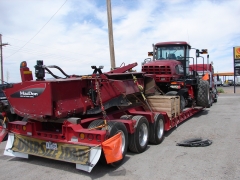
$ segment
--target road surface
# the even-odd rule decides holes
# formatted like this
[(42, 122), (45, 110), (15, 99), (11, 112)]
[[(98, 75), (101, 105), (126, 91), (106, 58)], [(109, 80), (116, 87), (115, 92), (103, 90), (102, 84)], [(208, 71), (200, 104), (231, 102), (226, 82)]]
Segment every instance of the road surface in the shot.
[[(128, 152), (124, 162), (119, 168), (113, 168), (99, 164), (95, 167), (91, 173), (84, 172), (76, 169), (74, 164), (63, 162), (32, 156), (28, 159), (13, 158), (2, 155), (4, 150), (5, 142), (0, 144), (0, 179), (9, 180), (36, 180), (40, 179), (49, 180), (65, 180), (69, 179), (74, 180), (89, 180), (94, 179), (119, 180), (123, 179), (144, 180), (148, 179), (165, 180), (188, 180), (195, 179), (220, 180), (218, 179), (229, 180), (240, 179), (240, 94), (224, 93), (219, 96), (218, 102), (209, 109), (204, 110), (164, 135), (166, 137), (161, 145), (149, 145), (146, 151), (141, 154), (135, 154)], [(197, 137), (207, 138), (213, 141), (213, 145), (206, 147), (182, 147), (176, 146), (176, 143), (186, 139)]]

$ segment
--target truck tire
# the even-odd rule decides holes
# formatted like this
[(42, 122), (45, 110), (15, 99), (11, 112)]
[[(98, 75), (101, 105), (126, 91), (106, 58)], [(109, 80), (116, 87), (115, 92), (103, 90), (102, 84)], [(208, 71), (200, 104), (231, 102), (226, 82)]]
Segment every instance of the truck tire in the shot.
[(150, 135), (149, 142), (153, 144), (159, 144), (163, 141), (164, 137), (164, 117), (160, 114), (155, 114), (154, 121), (154, 123), (149, 123), (150, 133)]
[(204, 80), (200, 79), (199, 86), (198, 84), (197, 100), (197, 105), (203, 107), (209, 107), (210, 103), (210, 97), (209, 86), (209, 82)]
[(133, 116), (131, 115), (123, 115), (119, 118), (122, 119), (132, 119)]
[[(91, 129), (99, 126), (103, 124), (105, 122), (101, 119), (99, 120), (95, 120), (93, 121), (89, 124), (88, 129)], [(98, 127), (98, 129), (99, 129), (99, 128)]]
[(181, 95), (177, 95), (178, 92), (176, 91), (170, 91), (165, 94), (168, 96), (180, 96), (180, 112), (182, 112), (186, 105), (186, 103), (184, 97)]
[(211, 93), (209, 91), (210, 97), (209, 98), (209, 102), (207, 108), (210, 108), (213, 104), (213, 97)]
[(129, 135), (129, 150), (136, 153), (141, 153), (145, 151), (147, 147), (149, 138), (149, 124), (147, 119), (143, 116), (139, 116), (141, 115), (137, 116), (133, 116), (133, 118), (132, 119), (137, 121), (135, 127), (135, 131), (134, 133)]
[(215, 94), (215, 97), (214, 102), (216, 103), (217, 102), (217, 98)]
[[(120, 160), (116, 162), (109, 164), (114, 167), (115, 167), (121, 164), (125, 157), (127, 151), (128, 145), (128, 132), (125, 125), (121, 122), (113, 121), (109, 121), (108, 123), (108, 127), (107, 127), (109, 134), (108, 138), (110, 138), (120, 132), (121, 132), (122, 142), (122, 154), (123, 158)], [(100, 162), (104, 163), (102, 164), (107, 164), (104, 154), (105, 153), (102, 153), (102, 157), (100, 158)]]
[(214, 98), (213, 102), (216, 103), (217, 101), (218, 95), (217, 94), (217, 90), (215, 88), (214, 94)]
[[(114, 121), (109, 121), (107, 124), (107, 128), (109, 133), (108, 134), (108, 138), (110, 138), (115, 135), (119, 132), (121, 132), (122, 140), (122, 152), (123, 158), (120, 160), (116, 162), (110, 164), (110, 165), (115, 167), (121, 164), (121, 163), (125, 157), (127, 151), (128, 145), (128, 133), (126, 128), (124, 124), (120, 122)], [(88, 129), (90, 129), (101, 125), (105, 122), (104, 121), (100, 119), (101, 120), (95, 120), (93, 121), (89, 124)], [(106, 165), (107, 163), (106, 159), (103, 152), (102, 153), (100, 159), (100, 161), (101, 163)], [(102, 130), (106, 130), (106, 128), (104, 127), (100, 129)]]

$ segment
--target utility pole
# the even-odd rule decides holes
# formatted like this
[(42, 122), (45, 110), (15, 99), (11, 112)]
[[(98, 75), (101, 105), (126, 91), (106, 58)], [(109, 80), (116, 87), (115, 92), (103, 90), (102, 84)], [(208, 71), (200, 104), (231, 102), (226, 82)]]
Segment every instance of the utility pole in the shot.
[(1, 56), (0, 64), (1, 76), (0, 80), (1, 78), (2, 85), (4, 81), (3, 72), (3, 58), (2, 47), (10, 44), (6, 43), (2, 43), (2, 34), (0, 34), (0, 52), (1, 54), (0, 58)]
[(110, 55), (111, 63), (111, 68), (114, 69), (116, 67), (115, 62), (114, 44), (113, 35), (112, 20), (111, 2), (111, 0), (106, 0), (107, 4), (107, 8), (108, 22), (108, 26), (109, 42)]

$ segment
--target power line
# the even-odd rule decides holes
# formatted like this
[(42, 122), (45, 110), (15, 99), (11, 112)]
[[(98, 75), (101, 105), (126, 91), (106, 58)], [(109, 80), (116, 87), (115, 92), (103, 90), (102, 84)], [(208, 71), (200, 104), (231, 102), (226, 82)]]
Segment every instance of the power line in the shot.
[[(60, 49), (52, 47), (50, 48), (53, 49), (60, 51), (64, 51), (69, 53), (73, 53), (77, 55), (82, 55), (78, 53), (73, 51), (69, 51), (64, 49)], [(49, 48), (45, 46), (47, 45), (36, 44), (38, 43), (27, 42), (34, 45), (37, 45), (42, 47)], [(8, 36), (4, 36), (18, 41), (28, 42), (26, 41), (14, 38)], [(19, 47), (20, 46), (12, 45), (11, 46)], [(10, 57), (9, 55), (8, 57)]]
[(42, 30), (52, 19), (59, 11), (65, 4), (68, 0), (66, 0), (61, 6), (51, 17), (44, 25), (31, 39), (24, 44), (24, 45), (11, 55), (5, 58), (8, 58), (12, 56), (18, 52), (23, 48), (33, 39), (39, 34)]
[[(34, 50), (26, 48), (25, 48), (21, 50), (22, 53), (36, 55), (41, 56), (41, 58), (52, 58), (60, 60), (60, 59), (64, 60), (73, 61), (80, 61), (80, 58), (77, 58), (75, 57), (77, 56), (73, 56), (75, 55), (71, 53), (72, 56), (67, 55), (69, 56), (67, 56), (62, 54), (59, 55), (54, 53), (47, 53), (44, 51), (35, 50), (34, 48)], [(15, 51), (17, 49), (19, 48), (16, 48), (20, 46), (12, 46), (8, 48), (8, 51)], [(87, 55), (77, 54), (79, 55), (76, 57), (80, 57), (85, 59), (89, 56)]]

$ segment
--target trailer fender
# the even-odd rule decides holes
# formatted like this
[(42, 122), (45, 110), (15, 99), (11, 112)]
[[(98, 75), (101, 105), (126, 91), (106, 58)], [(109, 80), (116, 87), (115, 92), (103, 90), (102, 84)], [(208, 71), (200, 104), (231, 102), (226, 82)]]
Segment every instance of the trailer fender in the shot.
[(13, 146), (14, 140), (14, 134), (12, 133), (8, 133), (8, 140), (4, 151), (4, 155), (23, 158), (28, 158), (28, 154), (23, 153), (19, 152), (16, 152), (11, 150)]
[(90, 152), (89, 162), (91, 162), (88, 165), (76, 164), (76, 169), (82, 170), (84, 171), (91, 172), (92, 170), (99, 160), (101, 155), (102, 148), (100, 147), (97, 147), (93, 148)]

